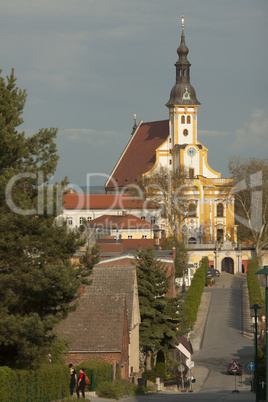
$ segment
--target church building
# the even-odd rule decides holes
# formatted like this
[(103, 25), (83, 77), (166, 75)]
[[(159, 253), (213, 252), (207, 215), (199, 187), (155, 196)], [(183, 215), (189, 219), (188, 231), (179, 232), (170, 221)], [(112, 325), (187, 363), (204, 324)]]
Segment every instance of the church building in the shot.
[[(210, 167), (207, 160), (208, 149), (198, 141), (197, 115), (200, 104), (193, 86), (190, 81), (190, 69), (191, 65), (188, 59), (189, 50), (186, 44), (184, 28), (184, 20), (182, 16), (181, 37), (177, 51), (178, 59), (175, 65), (175, 84), (170, 92), (170, 96), (166, 104), (168, 111), (168, 120), (137, 123), (134, 115), (134, 126), (129, 140), (105, 185), (106, 194), (101, 195), (82, 195), (69, 193), (64, 196), (65, 206), (63, 216), (71, 227), (79, 226), (85, 219), (88, 223), (92, 220), (99, 219), (103, 215), (122, 215), (131, 214), (156, 226), (159, 230), (155, 237), (169, 235), (169, 226), (165, 216), (161, 212), (161, 208), (151, 204), (144, 210), (142, 201), (133, 201), (128, 192), (130, 186), (137, 185), (145, 178), (162, 168), (171, 173), (182, 169), (186, 173), (185, 190), (187, 209), (178, 234), (180, 238), (186, 245), (189, 256), (189, 264), (196, 270), (202, 258), (208, 257), (210, 265), (222, 272), (237, 273), (247, 273), (247, 261), (254, 256), (254, 245), (242, 245), (237, 240), (237, 229), (235, 224), (234, 197), (229, 191), (233, 184), (232, 180), (228, 178), (222, 178), (220, 173)], [(138, 235), (142, 241), (148, 240), (140, 228), (133, 228), (135, 232), (135, 242)]]
[[(175, 65), (176, 69), (176, 81), (170, 93), (170, 97), (166, 105), (169, 112), (169, 120), (144, 123), (142, 120), (137, 126), (135, 121), (132, 135), (125, 149), (106, 183), (106, 193), (123, 192), (132, 184), (137, 184), (141, 178), (149, 175), (161, 166), (173, 172), (178, 168), (183, 168), (187, 173), (187, 197), (189, 201), (188, 209), (192, 213), (184, 220), (183, 231), (184, 242), (188, 244), (202, 244), (210, 242), (237, 241), (234, 223), (234, 197), (228, 195), (227, 189), (232, 183), (231, 179), (225, 179), (208, 165), (207, 156), (208, 149), (198, 141), (197, 114), (200, 103), (197, 98), (195, 90), (190, 81), (190, 63), (187, 58), (189, 50), (185, 44), (184, 19), (182, 16), (182, 28), (180, 45), (177, 50), (178, 59)], [(167, 222), (162, 221), (162, 228), (167, 228)]]

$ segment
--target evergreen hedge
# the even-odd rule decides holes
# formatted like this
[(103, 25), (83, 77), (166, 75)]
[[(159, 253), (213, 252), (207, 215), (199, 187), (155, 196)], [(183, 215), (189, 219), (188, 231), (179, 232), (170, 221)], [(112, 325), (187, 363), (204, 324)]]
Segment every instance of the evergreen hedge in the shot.
[(84, 370), (86, 374), (89, 378), (91, 382), (89, 389), (93, 391), (97, 388), (98, 384), (99, 384), (103, 382), (112, 382), (113, 377), (112, 366), (108, 363), (103, 362), (99, 361), (88, 361), (82, 363), (75, 367), (78, 377), (80, 368), (84, 368)]
[(13, 370), (5, 366), (0, 366), (0, 400), (3, 402), (39, 402), (49, 402), (53, 400), (61, 399), (69, 395), (69, 389), (70, 375), (69, 368), (66, 366), (58, 364), (46, 364), (48, 365), (43, 365), (37, 370)]
[[(70, 374), (69, 367), (62, 364), (48, 364), (40, 366), (38, 370), (14, 370), (5, 366), (0, 366), (0, 402), (49, 402), (62, 399), (70, 395), (69, 385), (70, 383)], [(94, 390), (100, 382), (106, 381), (112, 381), (112, 369), (110, 364), (102, 362), (85, 362), (76, 367), (78, 375), (79, 369), (83, 367), (86, 373), (91, 380), (91, 386)]]
[(249, 261), (248, 259), (247, 270), (247, 283), (248, 287), (249, 299), (250, 306), (253, 306), (255, 303), (259, 305), (264, 309), (264, 300), (262, 295), (261, 288), (258, 281), (258, 277), (255, 273), (258, 269), (258, 264), (257, 259), (250, 259)]
[(198, 309), (200, 304), (203, 291), (204, 287), (206, 283), (206, 275), (209, 269), (209, 261), (207, 257), (203, 257), (201, 261), (200, 260), (200, 265), (195, 274), (191, 282), (191, 286), (189, 288), (185, 297), (180, 319), (180, 332), (182, 335), (188, 332), (193, 329), (197, 316)]

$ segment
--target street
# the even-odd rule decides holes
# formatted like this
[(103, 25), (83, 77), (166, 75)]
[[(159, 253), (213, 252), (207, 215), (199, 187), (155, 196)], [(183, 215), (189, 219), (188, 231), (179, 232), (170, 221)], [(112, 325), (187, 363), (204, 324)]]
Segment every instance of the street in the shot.
[[(250, 382), (252, 375), (247, 368), (248, 364), (254, 360), (254, 351), (252, 339), (246, 338), (243, 333), (243, 322), (244, 318), (242, 302), (242, 282), (246, 280), (246, 276), (237, 275), (233, 275), (223, 272), (219, 278), (216, 278), (216, 284), (214, 287), (205, 289), (205, 292), (211, 292), (212, 295), (200, 350), (193, 354), (193, 358), (195, 362), (197, 381), (198, 383), (198, 372), (201, 376), (205, 374), (205, 378), (200, 379), (199, 385), (197, 388), (199, 392), (213, 391), (217, 392), (238, 390), (240, 391), (250, 391)], [(242, 376), (237, 376), (227, 375), (227, 365), (235, 359), (242, 365)]]

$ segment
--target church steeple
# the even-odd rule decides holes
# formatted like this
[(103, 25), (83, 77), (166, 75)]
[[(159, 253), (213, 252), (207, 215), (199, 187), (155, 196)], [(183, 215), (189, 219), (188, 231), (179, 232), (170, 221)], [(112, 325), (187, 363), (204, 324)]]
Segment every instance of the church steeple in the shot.
[(200, 102), (197, 100), (195, 91), (190, 82), (190, 67), (191, 65), (187, 58), (189, 50), (185, 43), (184, 24), (184, 16), (182, 16), (182, 26), (181, 41), (177, 51), (179, 58), (175, 65), (176, 69), (176, 84), (172, 89), (170, 94), (170, 98), (166, 106), (181, 105), (200, 105)]

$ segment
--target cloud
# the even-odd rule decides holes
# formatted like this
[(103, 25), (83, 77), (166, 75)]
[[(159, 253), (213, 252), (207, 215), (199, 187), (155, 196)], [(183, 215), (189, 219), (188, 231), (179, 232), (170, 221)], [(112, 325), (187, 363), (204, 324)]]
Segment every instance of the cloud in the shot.
[(213, 130), (198, 130), (198, 134), (200, 134), (202, 136), (211, 136), (215, 137), (222, 136), (230, 135), (230, 132), (219, 131)]
[(85, 129), (75, 129), (66, 129), (61, 132), (65, 139), (71, 142), (80, 143), (84, 143), (96, 146), (98, 147), (110, 144), (117, 140), (119, 136), (118, 132), (108, 130), (104, 131), (97, 130), (84, 128)]
[(244, 127), (237, 129), (235, 133), (235, 140), (231, 147), (235, 151), (239, 150), (239, 152), (254, 149), (255, 152), (258, 151), (262, 153), (266, 153), (268, 148), (268, 108), (266, 109), (254, 109), (251, 114), (249, 121), (245, 122)]

